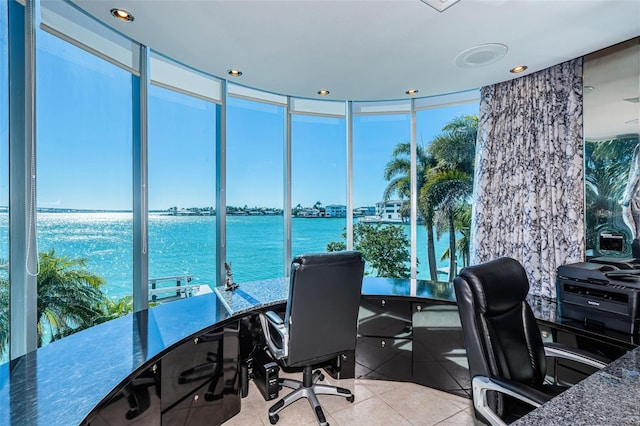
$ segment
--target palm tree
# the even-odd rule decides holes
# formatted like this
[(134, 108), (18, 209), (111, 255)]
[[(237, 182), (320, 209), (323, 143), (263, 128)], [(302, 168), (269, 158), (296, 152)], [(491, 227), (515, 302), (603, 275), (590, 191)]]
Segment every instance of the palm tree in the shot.
[[(470, 240), (471, 218), (471, 206), (466, 203), (462, 203), (454, 210), (454, 225), (456, 232), (461, 234), (460, 238), (456, 240), (455, 244), (457, 256), (462, 260), (462, 267), (467, 267), (470, 263)], [(450, 257), (450, 249), (447, 247), (443, 252), (439, 261), (443, 261)]]
[[(389, 182), (383, 193), (383, 199), (388, 200), (394, 193), (403, 198), (410, 198), (411, 168), (410, 156), (411, 152), (411, 146), (409, 142), (402, 142), (396, 145), (392, 154), (392, 158), (385, 167), (384, 176)], [(418, 204), (418, 213), (425, 227), (427, 235), (427, 260), (429, 265), (430, 277), (431, 281), (437, 282), (437, 273), (435, 253), (435, 239), (433, 223), (434, 211), (432, 206), (424, 204)], [(436, 165), (435, 161), (422, 146), (417, 146), (416, 152), (417, 164), (417, 188), (419, 193), (425, 182), (425, 177), (428, 170)]]
[(436, 206), (437, 212), (435, 216), (435, 226), (438, 239), (446, 228), (449, 234), (449, 280), (453, 279), (457, 272), (456, 267), (456, 226), (455, 219), (456, 213), (472, 194), (473, 184), (471, 175), (462, 171), (456, 170), (446, 170), (433, 174), (424, 186), (421, 194), (422, 202)]
[(43, 344), (43, 331), (48, 327), (52, 341), (80, 330), (94, 325), (96, 318), (102, 315), (101, 305), (105, 299), (100, 287), (105, 283), (103, 278), (85, 269), (86, 263), (86, 258), (75, 258), (71, 259), (65, 256), (57, 256), (53, 248), (49, 252), (39, 252), (38, 292), (37, 305), (37, 328), (39, 347)]
[(434, 221), (438, 238), (446, 228), (449, 233), (449, 279), (456, 275), (456, 246), (455, 233), (457, 228), (455, 218), (456, 214), (468, 200), (472, 194), (473, 184), (473, 173), (478, 120), (476, 116), (461, 116), (453, 119), (443, 127), (443, 133), (435, 138), (429, 146), (429, 154), (436, 160), (436, 166), (428, 170), (425, 175), (425, 182), (420, 193), (420, 204), (433, 208), (436, 213)]
[(128, 314), (133, 311), (133, 300), (132, 296), (125, 296), (119, 299), (113, 300), (105, 296), (102, 305), (101, 303), (102, 312), (94, 321), (96, 324), (105, 322)]

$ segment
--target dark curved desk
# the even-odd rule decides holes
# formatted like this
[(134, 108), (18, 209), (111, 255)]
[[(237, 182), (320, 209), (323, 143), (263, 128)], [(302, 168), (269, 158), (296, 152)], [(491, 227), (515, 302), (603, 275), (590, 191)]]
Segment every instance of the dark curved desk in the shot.
[[(150, 369), (158, 360), (176, 353), (181, 346), (199, 336), (229, 327), (234, 328), (238, 321), (266, 308), (281, 306), (287, 301), (288, 281), (282, 278), (242, 284), (233, 293), (218, 289), (213, 293), (161, 305), (149, 310), (126, 316), (75, 334), (0, 366), (0, 425), (62, 425), (87, 424), (104, 404), (123, 390), (123, 386)], [(395, 302), (409, 304), (412, 310), (409, 316), (430, 311), (425, 306), (455, 307), (453, 291), (451, 285), (418, 281), (372, 278), (366, 277), (363, 284), (363, 300), (372, 303), (371, 318), (378, 319), (385, 316), (384, 307), (393, 307)], [(637, 346), (636, 338), (615, 333), (595, 332), (580, 329), (579, 325), (564, 322), (555, 318), (555, 304), (533, 299), (532, 304), (541, 324), (548, 328), (553, 338), (565, 334), (600, 343), (623, 352)], [(376, 377), (377, 372), (357, 362), (356, 369), (361, 368), (359, 376)], [(412, 353), (417, 360), (416, 352), (422, 349), (414, 329)], [(384, 336), (366, 335), (362, 352), (366, 353), (369, 338), (379, 339)], [(232, 404), (231, 410), (240, 408)], [(401, 357), (391, 363), (397, 364)]]

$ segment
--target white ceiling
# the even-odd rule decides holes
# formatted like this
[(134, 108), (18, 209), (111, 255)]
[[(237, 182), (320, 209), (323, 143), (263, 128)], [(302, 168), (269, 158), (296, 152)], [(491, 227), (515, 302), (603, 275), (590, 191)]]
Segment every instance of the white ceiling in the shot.
[[(235, 80), (239, 84), (287, 95), (317, 98), (317, 91), (324, 88), (332, 92), (326, 99), (355, 100), (403, 99), (407, 89), (419, 89), (418, 97), (460, 91), (515, 78), (508, 70), (519, 64), (529, 65), (527, 74), (640, 35), (640, 0), (461, 0), (442, 13), (419, 0), (367, 1), (363, 0), (241, 0), (229, 1), (207, 0), (73, 0), (76, 4), (112, 27), (159, 52), (203, 71), (225, 78), (229, 68), (241, 69), (244, 74)], [(467, 49), (486, 43), (500, 43), (509, 47), (506, 56), (496, 63), (473, 69), (459, 68), (454, 62), (457, 55)], [(130, 23), (118, 21), (108, 13), (114, 7), (128, 9), (136, 19)]]
[[(593, 52), (640, 35), (640, 0), (461, 0), (441, 13), (419, 0), (259, 0), (71, 0), (78, 6), (120, 32), (156, 51), (197, 69), (239, 84), (285, 95), (336, 100), (382, 100), (407, 98), (406, 89), (418, 89), (418, 97), (457, 92), (516, 78), (509, 70), (516, 65), (528, 65), (527, 74)], [(498, 43), (508, 46), (506, 56), (494, 63), (473, 68), (462, 68), (455, 64), (456, 57), (465, 50), (488, 43)], [(110, 15), (110, 8), (126, 8), (136, 19), (130, 23), (118, 21)], [(244, 74), (237, 78), (228, 77), (227, 69), (240, 69)], [(321, 98), (317, 93), (321, 89), (330, 90), (330, 95)], [(638, 97), (638, 84), (634, 92), (625, 97)]]

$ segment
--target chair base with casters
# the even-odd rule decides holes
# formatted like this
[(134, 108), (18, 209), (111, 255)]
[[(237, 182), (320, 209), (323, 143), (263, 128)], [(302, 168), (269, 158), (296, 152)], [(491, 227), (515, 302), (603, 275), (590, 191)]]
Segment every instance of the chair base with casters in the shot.
[(278, 412), (301, 398), (306, 398), (309, 402), (318, 421), (321, 426), (328, 426), (324, 413), (317, 397), (319, 394), (333, 395), (345, 397), (349, 402), (353, 403), (355, 398), (350, 390), (342, 387), (320, 384), (318, 382), (324, 380), (324, 375), (319, 371), (313, 372), (311, 367), (305, 367), (303, 373), (303, 380), (285, 379), (279, 379), (279, 385), (293, 390), (269, 408), (268, 415), (271, 424), (276, 424), (279, 419)]

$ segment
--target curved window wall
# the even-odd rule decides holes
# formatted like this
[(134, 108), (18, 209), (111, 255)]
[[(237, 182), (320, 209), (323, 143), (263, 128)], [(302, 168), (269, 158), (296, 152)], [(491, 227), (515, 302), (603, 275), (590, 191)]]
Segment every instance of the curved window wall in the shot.
[[(435, 275), (437, 281), (449, 281), (449, 267), (453, 259), (454, 277), (459, 268), (466, 266), (469, 253), (469, 238), (471, 215), (471, 194), (473, 174), (473, 160), (475, 156), (475, 140), (477, 132), (478, 98), (472, 92), (453, 105), (447, 105), (447, 97), (441, 98), (435, 106), (428, 105), (423, 109), (416, 112), (416, 135), (418, 171), (424, 176), (418, 180), (419, 210), (423, 217), (418, 227), (416, 248), (419, 265), (417, 278), (429, 280)], [(444, 171), (452, 170), (462, 172), (468, 180), (468, 192), (438, 200), (432, 200), (429, 196), (429, 190), (443, 178), (446, 185), (448, 175)], [(447, 152), (454, 152), (453, 147), (458, 147), (455, 151), (460, 154), (461, 160), (451, 161), (447, 156)], [(454, 238), (450, 238), (449, 219), (451, 215), (455, 227)], [(427, 260), (430, 247), (433, 251), (434, 266)], [(433, 231), (430, 236), (427, 227), (430, 222)], [(433, 215), (425, 220), (424, 215)]]
[(95, 323), (104, 306), (103, 293), (111, 302), (132, 295), (133, 265), (132, 246), (132, 74), (49, 33), (39, 30), (37, 34), (36, 68), (43, 71), (36, 74), (37, 100), (37, 174), (38, 190), (37, 234), (39, 262), (37, 273), (38, 289), (38, 334), (39, 345)]
[[(367, 235), (358, 225), (366, 225), (380, 232), (389, 226), (395, 231), (381, 235), (405, 256), (392, 268), (369, 265), (368, 274), (391, 277), (428, 277), (423, 224), (416, 212), (420, 190), (421, 168), (410, 168), (418, 145), (424, 148), (444, 124), (438, 117), (455, 115), (468, 110), (438, 110), (438, 106), (452, 102), (437, 99), (378, 102), (335, 102), (292, 98), (237, 86), (187, 68), (124, 39), (83, 15), (66, 15), (65, 2), (48, 2), (43, 14), (43, 30), (37, 30), (37, 177), (37, 240), (41, 258), (39, 281), (51, 267), (61, 274), (69, 268), (83, 271), (86, 283), (100, 286), (107, 298), (88, 302), (91, 310), (99, 305), (99, 322), (131, 309), (130, 298), (157, 278), (190, 276), (191, 281), (180, 284), (223, 285), (217, 265), (229, 263), (236, 283), (286, 276), (291, 257), (301, 253), (338, 249), (366, 247)], [(43, 315), (44, 287), (35, 301), (41, 323), (36, 331), (43, 342), (63, 336), (87, 325), (80, 316), (61, 328), (53, 327), (56, 317)], [(10, 252), (5, 222), (0, 234), (0, 258)], [(5, 129), (0, 142), (0, 160), (6, 164), (7, 138)], [(0, 198), (7, 200), (6, 175), (0, 178)], [(86, 29), (99, 36), (83, 40)], [(0, 69), (6, 82), (6, 58)], [(135, 226), (148, 211), (140, 229)], [(17, 192), (28, 191), (24, 183)], [(133, 207), (142, 199), (142, 209)], [(141, 152), (139, 164), (134, 152)]]
[[(307, 101), (308, 108), (296, 107), (299, 112), (291, 115), (291, 184), (292, 190), (291, 249), (292, 257), (302, 253), (325, 252), (329, 243), (342, 242), (346, 245), (343, 236), (346, 228), (347, 214), (347, 187), (346, 134), (344, 112), (346, 103), (332, 103)], [(325, 115), (310, 115), (311, 111), (316, 114), (320, 113), (326, 110)], [(338, 113), (331, 117), (330, 112)]]
[(9, 329), (9, 284), (8, 280), (9, 236), (8, 205), (8, 190), (9, 180), (8, 167), (9, 163), (8, 158), (8, 102), (8, 37), (7, 0), (0, 0), (0, 121), (0, 364), (8, 360), (9, 350), (9, 341), (8, 337)]
[(215, 285), (216, 278), (215, 257), (216, 235), (216, 216), (215, 187), (217, 116), (219, 106), (212, 102), (153, 85), (149, 87), (148, 107), (149, 133), (148, 152), (149, 199), (148, 234), (149, 256), (149, 276), (151, 299), (159, 301), (176, 296), (176, 290), (161, 290), (165, 288), (187, 285), (187, 291), (201, 290), (198, 286)]
[[(411, 122), (409, 101), (390, 102), (359, 102), (353, 104), (353, 207), (356, 211), (354, 229), (354, 247), (366, 251), (374, 241), (384, 241), (381, 246), (387, 254), (367, 263), (365, 272), (369, 275), (399, 278), (409, 278), (411, 267), (410, 263), (411, 255), (410, 229), (411, 207)], [(384, 259), (391, 257), (400, 260), (392, 263), (385, 263)]]
[(245, 282), (284, 276), (284, 174), (285, 106), (258, 100), (228, 96), (226, 106), (227, 110), (226, 135), (226, 199), (227, 203), (226, 236), (227, 247), (226, 262), (230, 264), (234, 281)]

